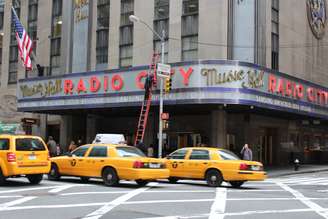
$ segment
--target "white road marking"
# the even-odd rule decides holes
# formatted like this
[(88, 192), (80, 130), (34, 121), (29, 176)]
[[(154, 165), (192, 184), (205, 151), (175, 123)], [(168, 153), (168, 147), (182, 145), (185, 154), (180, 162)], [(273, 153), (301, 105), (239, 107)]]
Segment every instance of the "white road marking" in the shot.
[(79, 192), (71, 193), (67, 193), (59, 194), (62, 196), (80, 195), (86, 195), (101, 194), (120, 194), (127, 193), (130, 191), (109, 191), (105, 192)]
[(171, 200), (157, 200), (139, 201), (131, 201), (122, 203), (122, 205), (128, 205), (133, 204), (131, 205), (138, 204), (153, 204), (170, 203), (178, 203), (195, 202), (212, 202), (216, 199), (196, 199), (178, 200), (173, 199)]
[[(97, 219), (101, 217), (110, 211), (114, 208), (125, 202), (131, 198), (145, 191), (152, 187), (144, 187), (132, 191), (122, 196), (121, 196), (110, 202), (105, 204), (105, 205), (93, 212), (89, 214), (85, 217), (82, 219)], [(149, 183), (149, 186), (154, 186), (158, 184), (159, 183)]]
[(57, 186), (47, 186), (43, 187), (29, 188), (23, 189), (19, 189), (9, 190), (1, 191), (1, 194), (8, 193), (24, 192), (29, 191), (40, 190), (51, 189), (59, 187)]
[(324, 218), (328, 219), (328, 212), (327, 210), (323, 208), (319, 205), (313, 202), (308, 198), (306, 198), (303, 194), (296, 190), (295, 190), (284, 184), (279, 182), (277, 182), (277, 185), (281, 186), (280, 187), (294, 195), (294, 196), (300, 200), (300, 201), (311, 209), (312, 209), (318, 214)]
[(64, 190), (68, 189), (75, 186), (76, 185), (63, 185), (65, 186), (60, 186), (56, 188), (49, 191), (47, 192), (52, 193), (57, 193)]
[(37, 198), (33, 196), (29, 196), (31, 197), (25, 197), (9, 202), (5, 203), (0, 205), (0, 210), (5, 209), (5, 208), (20, 204), (31, 200)]
[[(213, 190), (163, 190), (159, 191), (144, 191), (144, 193), (212, 193), (215, 191)], [(63, 196), (77, 195), (81, 195), (98, 194), (119, 194), (126, 193), (130, 192), (130, 190), (127, 190), (123, 191), (116, 191), (98, 192), (81, 192), (71, 193), (67, 193), (59, 194)], [(283, 189), (282, 191), (284, 191)]]
[(0, 199), (15, 198), (20, 198), (24, 196), (15, 195), (17, 196), (0, 196)]
[(215, 200), (211, 207), (211, 211), (209, 217), (207, 218), (212, 219), (223, 219), (224, 217), (225, 208), (226, 204), (227, 194), (227, 189), (225, 188), (217, 188), (216, 191), (216, 195)]

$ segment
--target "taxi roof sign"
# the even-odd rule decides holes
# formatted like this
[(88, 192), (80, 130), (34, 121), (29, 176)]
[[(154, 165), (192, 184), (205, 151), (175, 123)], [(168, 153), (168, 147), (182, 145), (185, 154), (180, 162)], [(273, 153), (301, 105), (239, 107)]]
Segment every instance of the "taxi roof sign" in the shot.
[(97, 134), (93, 142), (91, 143), (96, 143), (113, 144), (125, 144), (125, 138), (123, 134)]

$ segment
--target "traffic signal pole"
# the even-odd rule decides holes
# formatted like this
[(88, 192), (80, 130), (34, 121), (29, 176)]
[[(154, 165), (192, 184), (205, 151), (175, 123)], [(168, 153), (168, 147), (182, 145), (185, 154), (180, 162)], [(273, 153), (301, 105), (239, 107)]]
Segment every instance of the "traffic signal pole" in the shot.
[[(161, 158), (162, 156), (163, 135), (163, 121), (161, 117), (163, 112), (163, 77), (160, 77), (160, 98), (159, 115), (159, 134), (158, 139), (159, 137), (158, 152), (158, 157)], [(161, 63), (164, 64), (164, 53), (165, 53), (164, 49), (165, 43), (165, 32), (164, 28), (162, 32), (161, 43)]]

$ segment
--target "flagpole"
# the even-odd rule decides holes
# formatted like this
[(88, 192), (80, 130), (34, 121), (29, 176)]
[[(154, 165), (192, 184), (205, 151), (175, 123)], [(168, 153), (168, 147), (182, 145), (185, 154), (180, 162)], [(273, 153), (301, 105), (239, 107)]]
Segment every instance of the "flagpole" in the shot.
[[(36, 55), (35, 54), (33, 50), (32, 49), (30, 56), (31, 54), (31, 60), (32, 64), (34, 67), (34, 69), (38, 70), (37, 63)], [(16, 12), (14, 7), (12, 5), (12, 10), (16, 17), (19, 18)], [(32, 42), (32, 47), (33, 45), (33, 40)], [(31, 72), (33, 69), (32, 67), (32, 69)]]

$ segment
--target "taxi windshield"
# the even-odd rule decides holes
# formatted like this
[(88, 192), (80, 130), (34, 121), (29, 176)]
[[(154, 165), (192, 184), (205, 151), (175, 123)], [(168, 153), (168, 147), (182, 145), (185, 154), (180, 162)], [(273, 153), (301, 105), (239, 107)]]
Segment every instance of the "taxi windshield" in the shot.
[(116, 149), (118, 156), (123, 157), (146, 157), (144, 153), (137, 148), (133, 147), (116, 147)]
[(240, 159), (237, 155), (230, 151), (226, 150), (218, 150), (218, 152), (220, 156), (223, 160), (240, 160)]

